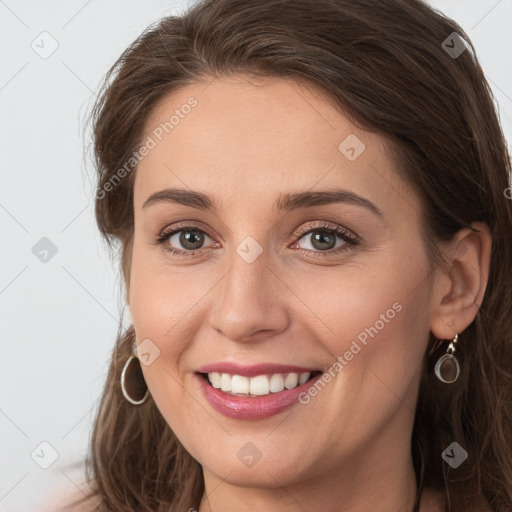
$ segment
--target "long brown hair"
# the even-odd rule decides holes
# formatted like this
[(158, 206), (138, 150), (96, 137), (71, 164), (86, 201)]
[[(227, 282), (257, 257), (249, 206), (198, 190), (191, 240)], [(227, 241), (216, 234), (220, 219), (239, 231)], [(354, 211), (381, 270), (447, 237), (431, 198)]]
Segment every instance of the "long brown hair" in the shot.
[[(133, 182), (137, 162), (130, 159), (142, 143), (144, 125), (150, 112), (164, 96), (187, 85), (231, 74), (291, 78), (324, 90), (356, 125), (387, 136), (397, 171), (414, 189), (422, 200), (423, 239), (432, 262), (439, 262), (438, 242), (450, 239), (456, 231), (478, 220), (488, 224), (493, 242), (489, 279), (484, 299), (474, 321), (459, 337), (457, 353), (463, 370), (458, 381), (448, 387), (432, 376), (430, 359), (426, 353), (413, 431), (411, 448), (418, 484), (445, 492), (447, 510), (460, 512), (484, 497), (493, 512), (511, 512), (512, 502), (512, 202), (507, 197), (511, 163), (490, 90), (470, 40), (458, 24), (418, 0), (205, 0), (196, 4), (181, 16), (169, 16), (149, 28), (126, 49), (109, 71), (92, 114), (95, 162), (98, 174), (96, 213), (99, 229), (114, 249), (119, 249), (126, 287), (129, 281), (133, 228)], [(102, 511), (130, 512), (198, 509), (204, 487), (200, 465), (188, 454), (161, 415), (151, 397), (142, 406), (129, 405), (120, 392), (121, 369), (131, 353), (134, 330), (119, 331), (92, 435), (88, 472), (93, 495)], [(470, 454), (468, 460), (454, 471), (443, 460), (440, 453), (455, 440)]]

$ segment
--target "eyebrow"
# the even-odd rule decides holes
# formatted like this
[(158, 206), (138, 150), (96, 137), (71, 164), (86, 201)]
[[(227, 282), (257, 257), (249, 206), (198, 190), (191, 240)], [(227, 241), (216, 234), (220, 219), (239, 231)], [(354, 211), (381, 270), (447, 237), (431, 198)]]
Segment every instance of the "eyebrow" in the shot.
[[(352, 192), (344, 189), (338, 188), (324, 191), (309, 191), (297, 193), (291, 193), (281, 194), (274, 206), (276, 213), (302, 208), (325, 205), (335, 203), (342, 203), (364, 207), (379, 217), (383, 217), (382, 211), (373, 203), (367, 199)], [(147, 198), (142, 207), (143, 209), (154, 204), (164, 202), (169, 202), (192, 207), (197, 209), (214, 211), (218, 213), (221, 209), (215, 199), (201, 192), (183, 189), (165, 189), (154, 193)]]

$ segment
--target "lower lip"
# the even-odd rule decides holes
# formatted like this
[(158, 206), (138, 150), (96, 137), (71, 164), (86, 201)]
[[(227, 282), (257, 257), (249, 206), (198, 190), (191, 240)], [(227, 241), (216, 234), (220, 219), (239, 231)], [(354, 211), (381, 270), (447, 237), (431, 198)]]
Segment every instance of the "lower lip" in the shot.
[(248, 397), (231, 395), (211, 386), (204, 378), (197, 374), (194, 375), (198, 380), (205, 397), (212, 407), (218, 412), (228, 417), (239, 419), (244, 419), (255, 420), (267, 418), (277, 414), (298, 402), (299, 395), (304, 392), (318, 380), (322, 375), (321, 373), (302, 385), (292, 389), (261, 396)]

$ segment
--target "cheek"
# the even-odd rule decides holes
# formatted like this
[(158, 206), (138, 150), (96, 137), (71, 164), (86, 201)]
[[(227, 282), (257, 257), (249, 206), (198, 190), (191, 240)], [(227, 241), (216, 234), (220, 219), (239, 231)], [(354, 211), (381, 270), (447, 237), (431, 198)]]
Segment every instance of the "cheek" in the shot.
[(161, 255), (157, 254), (154, 248), (147, 249), (135, 243), (132, 258), (132, 268), (130, 282), (130, 310), (139, 344), (143, 338), (149, 338), (157, 344), (161, 344), (166, 340), (173, 340), (173, 343), (159, 348), (167, 353), (178, 355), (183, 349), (183, 345), (192, 338), (186, 334), (191, 326), (190, 318), (194, 317), (197, 307), (205, 297), (212, 286), (204, 276), (204, 272), (191, 273), (186, 267), (181, 268), (166, 266)]
[[(426, 258), (419, 250), (416, 256), (410, 254), (406, 262), (401, 255), (380, 259), (378, 268), (367, 265), (364, 272), (358, 272), (344, 280), (343, 291), (335, 289), (334, 283), (328, 290), (328, 295), (337, 297), (336, 301), (325, 301), (324, 318), (330, 318), (329, 330), (338, 336), (325, 338), (329, 351), (337, 357), (338, 364), (334, 369), (337, 375), (333, 389), (337, 410), (333, 416), (348, 411), (353, 412), (345, 424), (347, 437), (356, 440), (377, 435), (382, 425), (401, 407), (406, 417), (414, 410), (417, 389), (429, 331), (429, 316), (426, 306), (429, 302), (430, 288)], [(367, 432), (361, 433), (361, 424), (367, 425)]]
[(419, 243), (417, 248), (404, 252), (390, 248), (378, 254), (365, 255), (342, 267), (326, 269), (315, 269), (299, 278), (290, 275), (287, 281), (293, 284), (293, 292), (304, 304), (301, 312), (299, 305), (294, 306), (310, 326), (317, 325), (316, 332), (321, 335), (320, 339), (331, 354), (337, 356), (350, 350), (353, 341), (366, 348), (383, 346), (390, 353), (413, 347), (418, 334), (428, 335), (428, 312), (425, 305), (429, 303), (430, 290), (428, 277), (428, 263)]
[[(191, 375), (186, 373), (191, 369), (186, 364), (188, 350), (193, 340), (197, 338), (198, 320), (208, 295), (215, 282), (211, 282), (204, 278), (204, 272), (198, 272), (196, 277), (191, 278), (190, 269), (170, 268), (162, 263), (162, 259), (155, 256), (154, 250), (150, 252), (135, 243), (132, 258), (132, 265), (130, 287), (130, 310), (138, 344), (147, 339), (154, 343), (160, 352), (159, 356), (148, 366), (142, 365), (143, 374), (152, 396), (159, 410), (178, 436), (188, 437), (186, 430), (182, 432), (180, 427), (191, 421), (197, 414), (189, 393)], [(203, 418), (196, 418), (199, 425)]]

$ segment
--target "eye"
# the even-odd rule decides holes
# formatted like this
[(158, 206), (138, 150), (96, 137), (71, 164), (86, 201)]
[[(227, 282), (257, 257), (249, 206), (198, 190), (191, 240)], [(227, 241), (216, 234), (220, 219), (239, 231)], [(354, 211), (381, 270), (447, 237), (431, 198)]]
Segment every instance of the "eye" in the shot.
[[(296, 240), (290, 248), (297, 248), (299, 252), (311, 257), (328, 257), (356, 247), (360, 243), (357, 237), (347, 230), (338, 225), (322, 222), (317, 225), (304, 227), (295, 234)], [(185, 256), (192, 256), (198, 251), (202, 251), (206, 242), (213, 240), (204, 229), (193, 225), (181, 224), (163, 232), (155, 239), (155, 244), (161, 246), (166, 252), (178, 257)], [(300, 243), (304, 241), (309, 242), (310, 247), (305, 247)], [(219, 242), (214, 242), (213, 247), (220, 247)]]
[(160, 234), (155, 241), (156, 245), (161, 245), (164, 250), (175, 256), (187, 256), (195, 254), (195, 250), (203, 250), (203, 245), (207, 239), (212, 240), (212, 238), (202, 229), (196, 226), (190, 225), (179, 225), (181, 226), (176, 226), (171, 230), (167, 230)]
[[(319, 256), (327, 256), (333, 253), (338, 253), (354, 247), (359, 244), (358, 239), (349, 232), (340, 226), (323, 223), (316, 226), (304, 228), (296, 235), (298, 239), (293, 246), (297, 246), (300, 251), (309, 255), (313, 254), (318, 255), (318, 253), (328, 253)], [(306, 247), (300, 242), (306, 242)]]

